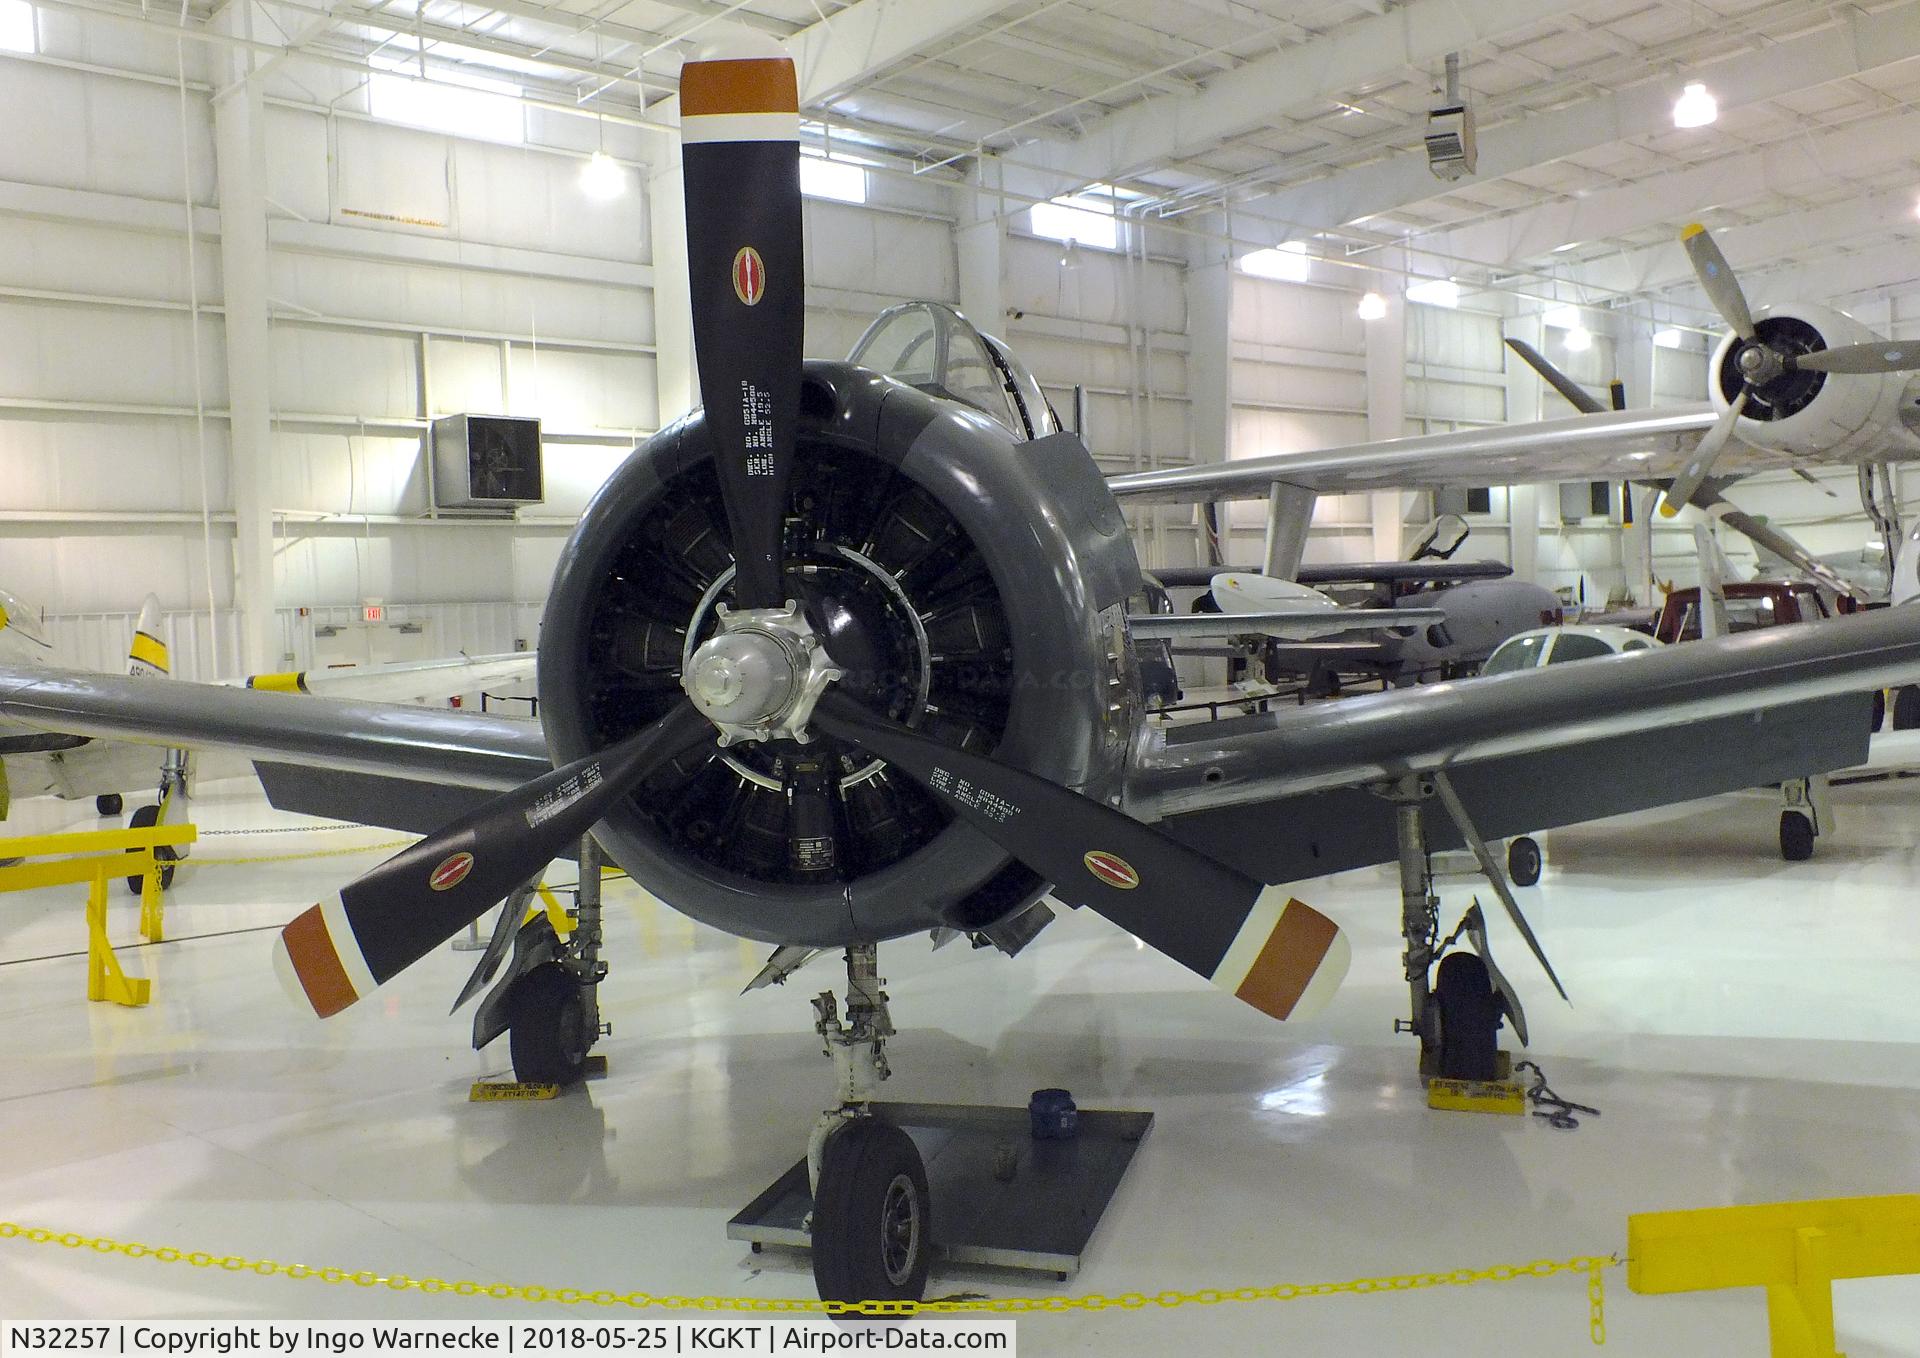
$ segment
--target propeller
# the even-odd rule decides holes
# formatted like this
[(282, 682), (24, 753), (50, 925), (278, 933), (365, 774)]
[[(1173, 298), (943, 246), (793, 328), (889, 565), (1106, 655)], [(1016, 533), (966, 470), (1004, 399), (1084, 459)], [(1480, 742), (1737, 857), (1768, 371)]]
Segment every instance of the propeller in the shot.
[[(719, 608), (720, 628), (693, 652), (681, 680), (689, 697), (644, 731), (512, 790), (388, 860), (286, 926), (276, 956), (284, 981), (321, 1016), (336, 1013), (457, 932), (579, 838), (662, 764), (704, 741), (779, 741), (804, 749), (814, 728), (884, 759), (1041, 878), (1067, 903), (1089, 907), (1251, 1005), (1279, 1019), (1312, 1011), (1336, 990), (1351, 956), (1348, 942), (1332, 920), (1107, 805), (994, 758), (953, 748), (870, 710), (832, 685), (842, 676), (785, 586), (784, 519), (795, 447), (804, 323), (797, 88), (792, 60), (769, 40), (762, 48), (685, 64), (680, 91), (693, 325), (705, 409), (736, 566), (733, 606)], [(823, 776), (804, 787), (809, 822), (830, 838), (832, 782)], [(796, 871), (832, 870), (829, 858), (792, 864)]]
[(1703, 438), (1692, 459), (1667, 490), (1659, 510), (1670, 518), (1692, 499), (1732, 435), (1740, 415), (1753, 395), (1762, 395), (1769, 385), (1796, 371), (1836, 374), (1871, 375), (1920, 370), (1920, 344), (1876, 340), (1804, 352), (1784, 346), (1759, 331), (1739, 282), (1721, 250), (1703, 225), (1694, 222), (1683, 229), (1681, 240), (1702, 290), (1742, 343), (1733, 356), (1743, 385), (1727, 411)]

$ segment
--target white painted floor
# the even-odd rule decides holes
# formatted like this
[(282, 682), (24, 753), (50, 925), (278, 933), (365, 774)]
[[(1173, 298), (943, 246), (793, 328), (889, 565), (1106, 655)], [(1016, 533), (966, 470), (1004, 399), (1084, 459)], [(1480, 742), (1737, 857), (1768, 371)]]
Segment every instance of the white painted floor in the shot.
[[(1623, 1250), (1630, 1211), (1920, 1189), (1920, 781), (1843, 789), (1841, 828), (1806, 865), (1778, 861), (1771, 794), (1747, 794), (1551, 835), (1543, 884), (1521, 894), (1576, 1003), (1559, 1005), (1503, 920), (1494, 920), (1496, 953), (1528, 999), (1537, 1056), (1562, 1094), (1605, 1110), (1579, 1130), (1424, 1109), (1409, 1041), (1389, 1031), (1402, 1006), (1394, 884), (1384, 868), (1306, 884), (1297, 894), (1342, 921), (1357, 940), (1352, 979), (1327, 1015), (1300, 1027), (1273, 1025), (1091, 917), (1062, 918), (1019, 960), (904, 942), (882, 951), (896, 1022), (894, 1097), (1022, 1103), (1035, 1086), (1067, 1085), (1084, 1105), (1151, 1109), (1159, 1118), (1074, 1284), (968, 1272), (936, 1276), (933, 1292), (1150, 1292), (1453, 1269)], [(469, 1082), (504, 1072), (505, 1049), (468, 1050), (468, 1013), (445, 1015), (473, 955), (441, 951), (356, 1011), (322, 1025), (291, 1010), (269, 972), (270, 931), (382, 855), (366, 852), (262, 865), (185, 867), (166, 911), (171, 944), (122, 953), (155, 982), (155, 1003), (138, 1011), (85, 1003), (81, 888), (0, 897), (0, 1219), (150, 1243), (406, 1274), (688, 1294), (811, 1296), (801, 1256), (752, 1255), (723, 1237), (724, 1221), (798, 1155), (830, 1074), (809, 1027), (808, 995), (840, 980), (825, 958), (783, 988), (739, 996), (762, 950), (691, 925), (621, 882), (608, 887), (610, 1076), (551, 1104), (469, 1105)], [(1022, 1353), (1572, 1354), (1589, 1351), (1582, 1282), (1557, 1279), (1403, 1295), (1024, 1319)], [(527, 1306), (262, 1279), (0, 1241), (0, 1316), (520, 1316)], [(1622, 1354), (1764, 1354), (1764, 1304), (1759, 1293), (1633, 1298), (1619, 1269), (1609, 1275), (1610, 1350)], [(1840, 1347), (1854, 1358), (1920, 1353), (1920, 1279), (1842, 1284)], [(307, 829), (204, 838), (201, 861), (350, 847), (390, 838), (380, 831)], [(205, 788), (195, 812), (203, 831), (295, 826), (241, 784)], [(85, 805), (19, 805), (8, 830), (96, 826)], [(1450, 924), (1474, 889), (1462, 878), (1444, 887)], [(135, 907), (116, 894), (114, 936), (131, 940)]]

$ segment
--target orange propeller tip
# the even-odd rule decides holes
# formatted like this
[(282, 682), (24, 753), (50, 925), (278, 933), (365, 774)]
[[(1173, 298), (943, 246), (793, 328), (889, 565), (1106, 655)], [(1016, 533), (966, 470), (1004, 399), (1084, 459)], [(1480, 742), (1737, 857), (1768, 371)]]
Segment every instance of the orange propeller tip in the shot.
[(1658, 508), (1662, 517), (1668, 518), (1675, 517), (1679, 511), (1679, 507), (1663, 498), (1659, 503)]
[(274, 947), (274, 971), (283, 989), (296, 1005), (310, 1010), (319, 1018), (331, 1017), (353, 1004), (361, 995), (343, 964), (326, 921), (324, 906), (315, 904), (284, 927)]

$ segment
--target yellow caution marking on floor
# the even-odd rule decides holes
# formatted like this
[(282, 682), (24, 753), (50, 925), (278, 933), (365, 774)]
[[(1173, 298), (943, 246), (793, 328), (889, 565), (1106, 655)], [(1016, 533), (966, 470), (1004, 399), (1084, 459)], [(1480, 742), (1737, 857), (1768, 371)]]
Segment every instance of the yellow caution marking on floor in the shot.
[(536, 1083), (509, 1081), (498, 1082), (478, 1081), (470, 1087), (469, 1102), (516, 1101), (543, 1101), (557, 1098), (562, 1086), (554, 1083)]
[(1435, 1078), (1429, 1082), (1427, 1094), (1428, 1107), (1438, 1110), (1486, 1113), (1518, 1116), (1524, 1114), (1526, 1105), (1525, 1092), (1519, 1084), (1509, 1081), (1472, 1081)]
[(1131, 1292), (1117, 1295), (964, 1297), (938, 1300), (831, 1301), (814, 1298), (729, 1297), (601, 1291), (391, 1275), (162, 1247), (0, 1221), (0, 1241), (12, 1240), (159, 1262), (361, 1287), (539, 1303), (644, 1309), (885, 1316), (958, 1313), (1043, 1314), (1294, 1300), (1339, 1295), (1369, 1295), (1585, 1274), (1587, 1281), (1590, 1338), (1596, 1346), (1605, 1343), (1604, 1272), (1623, 1263), (1618, 1256), (1588, 1256), (1511, 1265), (1306, 1284), (1281, 1284), (1187, 1291)]

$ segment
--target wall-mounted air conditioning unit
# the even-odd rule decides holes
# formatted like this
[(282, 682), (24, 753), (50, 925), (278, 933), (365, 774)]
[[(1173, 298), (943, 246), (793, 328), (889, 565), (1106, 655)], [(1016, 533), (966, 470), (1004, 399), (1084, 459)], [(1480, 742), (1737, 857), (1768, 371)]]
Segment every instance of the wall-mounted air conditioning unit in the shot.
[(539, 419), (533, 418), (463, 414), (435, 419), (431, 433), (435, 506), (440, 509), (509, 511), (519, 506), (539, 503), (545, 498)]

